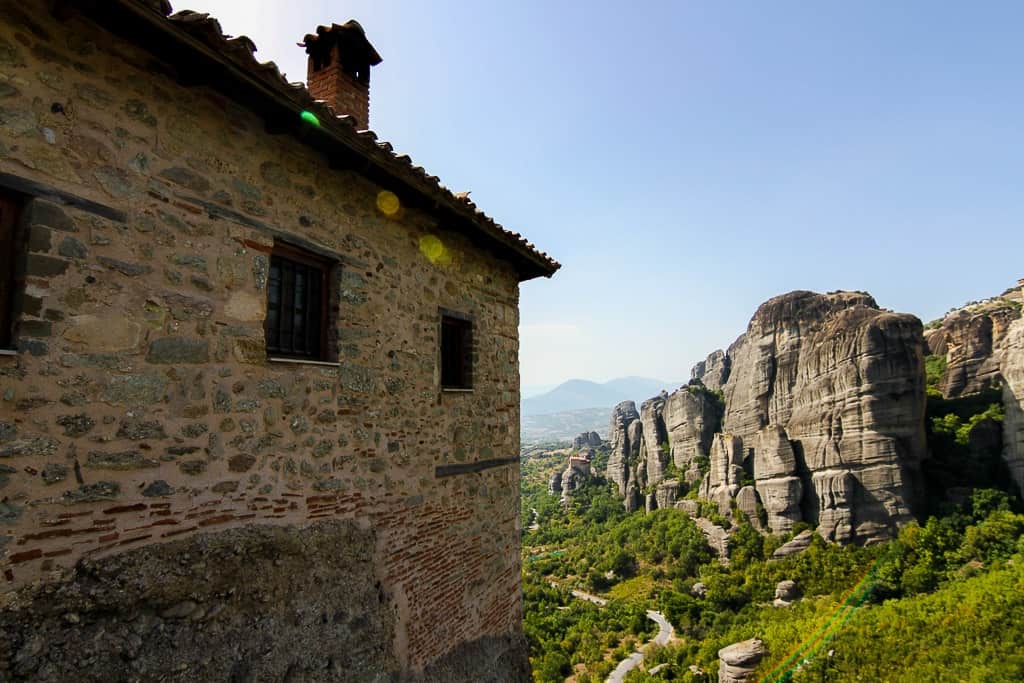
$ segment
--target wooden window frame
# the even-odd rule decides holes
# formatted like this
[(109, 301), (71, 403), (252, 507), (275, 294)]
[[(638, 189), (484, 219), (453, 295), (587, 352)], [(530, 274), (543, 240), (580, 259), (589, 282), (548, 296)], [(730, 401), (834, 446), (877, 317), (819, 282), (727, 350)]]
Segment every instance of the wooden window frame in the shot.
[[(336, 318), (330, 314), (337, 305), (332, 286), (337, 263), (326, 257), (285, 242), (275, 241), (270, 257), (270, 264), (267, 287), (267, 313), (264, 323), (264, 330), (268, 359), (294, 362), (333, 363), (338, 359), (329, 352), (332, 336), (330, 332)], [(319, 301), (315, 314), (320, 330), (309, 333), (310, 311), (306, 311), (306, 331), (303, 335), (306, 343), (311, 346), (315, 343), (315, 350), (304, 351), (298, 348), (294, 340), (294, 327), (291, 331), (293, 338), (292, 344), (282, 344), (285, 303), (287, 291), (283, 291), (282, 285), (278, 283), (278, 296), (283, 297), (277, 306), (276, 329), (272, 329), (272, 301), (274, 273), (284, 262), (303, 269), (307, 273), (316, 272), (320, 276), (315, 280), (319, 286)], [(293, 311), (296, 293), (293, 283), (290, 295)], [(277, 333), (273, 345), (270, 339)]]
[(474, 343), (475, 339), (474, 322), (471, 316), (446, 309), (440, 309), (439, 352), (440, 382), (442, 391), (472, 391), (474, 386)]

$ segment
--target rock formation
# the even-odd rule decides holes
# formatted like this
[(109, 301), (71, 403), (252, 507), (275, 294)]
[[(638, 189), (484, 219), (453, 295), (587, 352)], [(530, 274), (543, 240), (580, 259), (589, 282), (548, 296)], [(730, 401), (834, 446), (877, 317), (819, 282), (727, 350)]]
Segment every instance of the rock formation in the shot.
[[(817, 293), (797, 291), (766, 301), (756, 312), (744, 334), (724, 352), (715, 352), (692, 370), (696, 384), (645, 402), (638, 416), (632, 403), (619, 405), (613, 417), (613, 457), (608, 476), (619, 484), (620, 493), (631, 493), (639, 505), (639, 493), (655, 491), (669, 470), (662, 444), (667, 442), (672, 466), (682, 473), (684, 483), (693, 481), (702, 461), (710, 468), (700, 484), (701, 497), (716, 502), (723, 517), (730, 515), (734, 502), (755, 523), (764, 511), (769, 531), (783, 534), (801, 519), (814, 525), (829, 540), (870, 542), (893, 536), (897, 527), (911, 519), (911, 509), (920, 495), (920, 462), (925, 455), (923, 339), (921, 322), (914, 317), (881, 310), (869, 294), (855, 292)], [(714, 396), (706, 387), (719, 388), (724, 396), (724, 415), (716, 414)]]
[(794, 581), (790, 580), (783, 580), (777, 584), (775, 591), (773, 604), (777, 607), (786, 606), (797, 600), (802, 596), (802, 592)]
[(676, 502), (674, 507), (688, 517), (692, 518), (696, 518), (700, 516), (700, 504), (698, 500), (685, 499)]
[(633, 401), (625, 401), (615, 406), (612, 415), (609, 434), (611, 447), (607, 469), (607, 478), (616, 484), (620, 495), (626, 497), (634, 468), (640, 453), (640, 416)]
[(775, 550), (770, 559), (775, 560), (782, 559), (805, 551), (810, 545), (813, 539), (813, 532), (809, 529), (801, 532), (792, 539)]
[(658, 494), (658, 488), (669, 476), (670, 469), (679, 471), (687, 488), (701, 478), (700, 462), (707, 459), (713, 435), (720, 424), (722, 408), (716, 396), (701, 386), (685, 386), (670, 394), (665, 392), (643, 403), (639, 412), (632, 401), (621, 402), (613, 411), (611, 423), (611, 451), (607, 472), (608, 478), (616, 483), (619, 493), (624, 497), (626, 509), (633, 512), (643, 504), (647, 510), (672, 506), (684, 486), (677, 481), (671, 493), (667, 489)]
[(587, 457), (571, 456), (567, 467), (561, 475), (561, 491), (563, 499), (567, 499), (575, 492), (584, 486), (590, 478), (590, 459)]
[(675, 391), (666, 398), (663, 411), (664, 425), (670, 450), (671, 459), (675, 467), (683, 473), (687, 482), (692, 483), (698, 481), (701, 475), (698, 464), (700, 460), (709, 456), (713, 435), (719, 429), (721, 421), (721, 406), (716, 397), (696, 387), (688, 386)]
[[(870, 541), (891, 536), (899, 525), (911, 519), (911, 507), (918, 493), (919, 464), (925, 453), (923, 421), (924, 394), (922, 325), (915, 317), (881, 311), (869, 295), (850, 291), (823, 295), (806, 292), (795, 292), (767, 301), (757, 311), (746, 332), (730, 347), (731, 371), (723, 390), (727, 401), (723, 429), (754, 452), (753, 474), (756, 479), (782, 479), (774, 491), (776, 499), (782, 486), (796, 488), (790, 477), (799, 477), (804, 501), (802, 517), (818, 526), (824, 537), (840, 541)], [(769, 472), (758, 473), (757, 442), (774, 440), (761, 431), (766, 427), (782, 428), (793, 450), (793, 467), (780, 469), (789, 456), (784, 447), (774, 446)], [(783, 514), (792, 517), (797, 499), (786, 496)]]
[(680, 486), (680, 482), (676, 480), (668, 480), (661, 483), (656, 487), (655, 492), (656, 507), (659, 509), (665, 509), (674, 507), (678, 497)]
[(945, 398), (958, 398), (1001, 386), (1005, 417), (1000, 435), (992, 421), (982, 421), (971, 430), (968, 444), (972, 457), (979, 456), (983, 459), (986, 453), (1001, 448), (1010, 473), (1020, 492), (1024, 495), (1024, 352), (1024, 319), (1020, 316), (1024, 303), (1024, 279), (1015, 288), (1008, 289), (999, 296), (980, 302), (974, 302), (950, 312), (935, 326), (924, 332), (930, 354), (944, 357), (946, 365), (938, 386)]
[(694, 522), (705, 537), (709, 545), (718, 557), (721, 564), (725, 565), (729, 565), (729, 532), (722, 527), (705, 518), (699, 517), (694, 519)]
[(1000, 360), (1010, 327), (1021, 317), (1021, 302), (1024, 297), (1019, 290), (1009, 290), (1002, 295), (981, 303), (969, 305), (948, 313), (937, 326), (924, 331), (929, 354), (945, 357), (946, 367), (938, 388), (947, 399), (976, 393), (1000, 384)]
[(803, 483), (797, 474), (797, 465), (793, 450), (784, 430), (776, 425), (762, 429), (758, 434), (755, 442), (754, 461), (755, 485), (767, 516), (767, 526), (773, 533), (780, 534), (790, 532), (794, 523), (801, 520), (801, 509), (800, 505), (803, 495)]
[(548, 492), (552, 494), (562, 494), (562, 481), (563, 473), (559, 471), (554, 473), (550, 476)]
[(730, 371), (730, 360), (723, 350), (716, 350), (707, 357), (705, 361), (698, 362), (691, 371), (691, 380), (696, 380), (709, 389), (714, 390), (721, 389), (728, 379)]
[(1001, 354), (1001, 373), (1004, 379), (1003, 392), (1003, 399), (1005, 414), (1003, 429), (1004, 458), (1022, 496), (1024, 496), (1024, 318), (1013, 323), (1005, 339), (1005, 346)]
[(761, 506), (761, 501), (758, 493), (754, 486), (746, 485), (741, 488), (737, 493), (735, 499), (737, 508), (756, 529), (762, 529), (762, 524), (760, 519), (759, 510)]
[(597, 448), (602, 444), (602, 440), (599, 434), (593, 430), (589, 432), (583, 432), (574, 438), (573, 445), (573, 450), (581, 451), (590, 448)]
[(658, 396), (647, 400), (642, 403), (640, 413), (640, 419), (642, 431), (641, 457), (644, 458), (646, 470), (646, 483), (655, 485), (664, 479), (666, 466), (669, 460), (669, 453), (667, 448), (668, 440), (663, 414), (666, 401), (668, 397), (667, 392), (663, 392)]
[(742, 440), (730, 434), (719, 433), (715, 435), (711, 450), (710, 468), (701, 485), (700, 494), (701, 498), (717, 502), (721, 516), (729, 517), (731, 513), (731, 501), (739, 491), (744, 474)]
[(718, 653), (720, 660), (719, 683), (745, 683), (755, 680), (754, 673), (763, 656), (768, 652), (762, 640), (755, 638), (733, 644), (721, 649)]

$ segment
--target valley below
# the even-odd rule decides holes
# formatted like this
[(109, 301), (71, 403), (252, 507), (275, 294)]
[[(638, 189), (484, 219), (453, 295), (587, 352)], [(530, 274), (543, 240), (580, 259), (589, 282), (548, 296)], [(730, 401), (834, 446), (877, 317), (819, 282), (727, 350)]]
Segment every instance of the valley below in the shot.
[[(535, 682), (671, 681), (1024, 681), (1024, 508), (1021, 504), (1020, 373), (1024, 368), (1024, 294), (1013, 288), (995, 298), (961, 307), (924, 327), (915, 317), (886, 312), (864, 293), (792, 293), (765, 303), (736, 343), (696, 366), (690, 383), (637, 404), (630, 400), (605, 410), (607, 429), (583, 429), (571, 439), (550, 436), (522, 447), (522, 478), (524, 622)], [(656, 643), (651, 611), (664, 616), (674, 633)]]

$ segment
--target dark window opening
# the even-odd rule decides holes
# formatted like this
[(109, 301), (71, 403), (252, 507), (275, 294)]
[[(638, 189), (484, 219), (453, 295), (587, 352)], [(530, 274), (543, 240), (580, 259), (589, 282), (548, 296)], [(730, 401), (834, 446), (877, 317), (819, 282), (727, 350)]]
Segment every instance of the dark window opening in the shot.
[(333, 360), (327, 357), (329, 319), (328, 315), (330, 262), (309, 252), (285, 244), (275, 244), (271, 257), (267, 289), (267, 314), (265, 322), (267, 356), (313, 360)]
[(442, 388), (456, 389), (472, 389), (472, 362), (473, 358), (472, 321), (464, 317), (450, 314), (443, 313), (441, 323), (441, 382)]
[(12, 329), (14, 320), (13, 310), (16, 285), (14, 273), (15, 240), (16, 227), (21, 206), (20, 197), (5, 193), (0, 193), (0, 349), (8, 349), (12, 347), (13, 341)]

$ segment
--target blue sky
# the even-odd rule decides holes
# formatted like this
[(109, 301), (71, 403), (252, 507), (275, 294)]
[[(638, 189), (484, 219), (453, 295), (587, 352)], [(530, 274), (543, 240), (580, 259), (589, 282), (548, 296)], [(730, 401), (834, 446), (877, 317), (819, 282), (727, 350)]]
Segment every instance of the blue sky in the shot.
[(575, 376), (600, 381), (629, 374), (683, 381), (693, 363), (736, 339), (761, 301), (792, 289), (871, 291), (882, 307), (916, 314), (926, 321), (961, 303), (997, 294), (1024, 275), (1024, 40), (1024, 3), (838, 2), (453, 2), (177, 0), (175, 8), (210, 12), (219, 18), (226, 33), (253, 37), (263, 60), (275, 60), (293, 81), (305, 78), (305, 54), (295, 43), (318, 24), (357, 18), (384, 59), (371, 80), (371, 128), (455, 190), (470, 190), (477, 204), (506, 227), (524, 234), (564, 264), (554, 279), (527, 282), (521, 289), (521, 372), (524, 385), (553, 384)]

